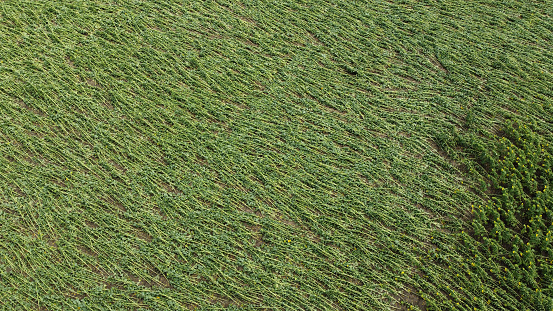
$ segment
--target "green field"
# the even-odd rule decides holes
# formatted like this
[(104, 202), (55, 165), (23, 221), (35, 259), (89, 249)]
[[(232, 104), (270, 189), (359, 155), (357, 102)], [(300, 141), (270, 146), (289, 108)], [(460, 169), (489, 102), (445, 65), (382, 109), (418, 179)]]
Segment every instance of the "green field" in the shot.
[(0, 1), (0, 310), (506, 310), (553, 311), (553, 299), (553, 5), (551, 0), (500, 1), (484, 0), (399, 1), (321, 0), (111, 0), (6, 0)]

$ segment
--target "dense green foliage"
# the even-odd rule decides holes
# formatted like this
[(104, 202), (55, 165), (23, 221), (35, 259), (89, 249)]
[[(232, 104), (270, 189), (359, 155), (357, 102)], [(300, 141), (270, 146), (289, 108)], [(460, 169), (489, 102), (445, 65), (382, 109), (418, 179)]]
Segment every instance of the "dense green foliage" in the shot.
[(553, 7), (549, 1), (285, 1), (67, 0), (33, 1), (9, 0), (0, 2), (0, 308), (6, 310), (144, 310), (232, 309), (381, 310), (401, 308), (480, 310), (546, 310), (551, 307), (550, 263), (551, 197), (550, 191), (553, 120)]
[[(468, 231), (459, 233), (459, 246), (438, 256), (429, 257), (444, 268), (439, 291), (429, 292), (425, 298), (435, 306), (441, 306), (445, 309), (468, 308), (475, 304), (479, 309), (520, 310), (553, 310), (553, 253), (552, 242), (553, 220), (551, 184), (553, 180), (553, 163), (551, 156), (553, 149), (534, 123), (521, 122), (516, 116), (514, 120), (507, 121), (499, 136), (480, 136), (474, 133), (450, 133), (439, 137), (440, 144), (452, 158), (458, 159), (467, 173), (477, 182), (475, 191), (484, 191), (491, 200), (478, 205), (472, 205), (472, 226), (467, 226)], [(456, 254), (462, 254), (455, 260), (448, 260)], [(464, 152), (459, 154), (458, 147)]]

